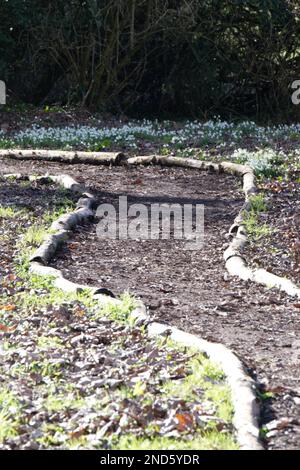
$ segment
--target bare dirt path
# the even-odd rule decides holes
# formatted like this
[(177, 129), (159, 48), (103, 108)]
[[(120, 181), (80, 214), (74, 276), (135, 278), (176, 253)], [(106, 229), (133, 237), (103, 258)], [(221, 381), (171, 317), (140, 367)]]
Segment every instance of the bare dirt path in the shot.
[(153, 242), (115, 241), (102, 241), (96, 235), (96, 222), (77, 232), (54, 263), (71, 280), (108, 287), (118, 294), (126, 289), (141, 297), (149, 307), (150, 312), (161, 320), (197, 334), (208, 340), (223, 343), (237, 353), (249, 369), (274, 397), (264, 401), (262, 424), (272, 422), (268, 440), (268, 449), (298, 449), (300, 440), (300, 415), (299, 408), (300, 394), (299, 371), (300, 362), (299, 311), (295, 306), (295, 300), (281, 293), (231, 278), (225, 273), (222, 255), (227, 242), (226, 234), (243, 201), (243, 197), (237, 180), (230, 177), (179, 169), (141, 168), (135, 169), (98, 167), (78, 165), (73, 166), (32, 162), (16, 162), (2, 160), (1, 173), (19, 172), (43, 174), (69, 173), (86, 183), (98, 196), (100, 202), (116, 203), (118, 195), (128, 195), (128, 202), (149, 204), (154, 202), (201, 203), (205, 205), (205, 244), (201, 251), (182, 251), (182, 242), (162, 240)]

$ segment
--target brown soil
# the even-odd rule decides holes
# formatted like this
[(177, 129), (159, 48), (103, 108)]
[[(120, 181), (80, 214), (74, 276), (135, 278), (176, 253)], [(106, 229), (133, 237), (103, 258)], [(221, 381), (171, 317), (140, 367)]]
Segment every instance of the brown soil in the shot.
[(260, 214), (260, 224), (269, 226), (270, 232), (269, 236), (250, 244), (246, 251), (246, 258), (251, 259), (254, 267), (263, 267), (269, 271), (280, 276), (286, 276), (300, 286), (300, 202), (299, 197), (300, 183), (295, 181), (283, 182), (270, 182), (261, 186), (266, 192), (267, 212)]
[(237, 179), (230, 177), (179, 169), (141, 168), (137, 169), (95, 167), (79, 165), (73, 166), (32, 162), (17, 162), (1, 160), (1, 173), (19, 172), (30, 173), (68, 173), (85, 182), (97, 195), (100, 202), (116, 203), (118, 195), (128, 195), (128, 202), (149, 204), (155, 202), (200, 203), (205, 205), (205, 243), (203, 249), (196, 251), (183, 250), (183, 242), (178, 240), (134, 241), (101, 241), (96, 234), (96, 222), (77, 231), (71, 241), (60, 254), (54, 265), (62, 269), (68, 279), (110, 288), (117, 294), (127, 289), (141, 297), (148, 306), (151, 314), (163, 321), (177, 326), (211, 341), (221, 342), (235, 351), (265, 390), (273, 393), (275, 397), (263, 401), (262, 425), (272, 422), (267, 443), (269, 449), (299, 449), (300, 429), (299, 402), (300, 398), (299, 369), (300, 361), (299, 310), (295, 300), (281, 293), (229, 277), (225, 271), (222, 255), (227, 242), (226, 234), (243, 201)]

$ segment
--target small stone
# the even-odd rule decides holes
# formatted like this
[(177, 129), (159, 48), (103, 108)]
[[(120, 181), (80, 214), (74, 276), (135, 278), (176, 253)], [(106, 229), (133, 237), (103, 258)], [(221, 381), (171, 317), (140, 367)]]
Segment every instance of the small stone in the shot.
[(86, 386), (91, 385), (91, 379), (86, 377), (85, 377), (81, 379), (80, 380), (78, 384), (83, 387)]
[(43, 436), (43, 432), (40, 430), (38, 429), (36, 430), (31, 433), (31, 437), (32, 439), (36, 439), (41, 437)]
[(273, 430), (267, 433), (267, 437), (268, 439), (274, 437), (278, 434), (278, 431), (277, 430)]
[(77, 335), (73, 337), (70, 341), (70, 343), (73, 347), (79, 344), (83, 339), (83, 335), (79, 334), (81, 335)]

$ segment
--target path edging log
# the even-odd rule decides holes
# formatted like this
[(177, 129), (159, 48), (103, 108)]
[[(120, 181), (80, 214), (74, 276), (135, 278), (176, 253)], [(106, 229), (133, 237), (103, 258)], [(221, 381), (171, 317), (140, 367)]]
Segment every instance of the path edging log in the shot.
[(73, 212), (63, 214), (53, 222), (50, 228), (51, 232), (55, 232), (49, 234), (38, 248), (31, 256), (29, 260), (29, 271), (34, 274), (53, 278), (53, 286), (67, 292), (81, 292), (84, 290), (88, 290), (95, 294), (102, 295), (102, 302), (106, 302), (110, 297), (114, 298), (115, 296), (110, 290), (103, 287), (93, 287), (76, 283), (65, 279), (61, 271), (55, 268), (48, 266), (48, 264), (54, 256), (57, 251), (70, 236), (77, 225), (86, 221), (93, 217), (97, 203), (96, 198), (86, 190), (85, 186), (79, 183), (69, 175), (63, 175), (56, 176), (48, 175), (42, 176), (15, 174), (6, 174), (2, 176), (8, 179), (12, 178), (23, 181), (42, 181), (44, 184), (52, 182), (81, 195)]
[(76, 151), (46, 150), (42, 150), (38, 149), (34, 150), (20, 149), (0, 149), (0, 158), (9, 158), (17, 160), (31, 160), (59, 162), (73, 164), (88, 164), (101, 165), (105, 164), (110, 165), (118, 165), (126, 162), (126, 157), (123, 152), (98, 152)]
[[(169, 335), (177, 343), (196, 348), (207, 355), (214, 362), (220, 364), (231, 390), (234, 412), (233, 423), (236, 431), (237, 441), (242, 450), (263, 450), (262, 445), (259, 440), (259, 428), (258, 424), (259, 408), (258, 402), (255, 392), (255, 382), (247, 375), (241, 362), (226, 346), (206, 341), (195, 335), (190, 334), (173, 327), (152, 321), (148, 315), (146, 306), (139, 300), (136, 307), (131, 314), (132, 319), (138, 324), (145, 324), (148, 334), (152, 336)], [(30, 259), (30, 272), (42, 276), (50, 276), (54, 278), (54, 286), (66, 292), (79, 292), (85, 289), (89, 289), (101, 307), (109, 302), (117, 305), (121, 303), (110, 291), (104, 288), (96, 288), (71, 282), (64, 278), (61, 271), (47, 265), (60, 245), (65, 241), (77, 224), (87, 219), (92, 215), (95, 202), (94, 196), (81, 187), (82, 194), (78, 202), (75, 211), (61, 216), (51, 225), (52, 229), (57, 229), (56, 233), (50, 235), (35, 252)], [(78, 182), (66, 174), (58, 179), (47, 175), (48, 181), (54, 181), (78, 193)], [(88, 211), (78, 217), (78, 211), (82, 209)], [(18, 178), (19, 175), (6, 175), (6, 176)], [(31, 176), (24, 179), (33, 180)], [(34, 179), (40, 179), (45, 177), (34, 177)]]

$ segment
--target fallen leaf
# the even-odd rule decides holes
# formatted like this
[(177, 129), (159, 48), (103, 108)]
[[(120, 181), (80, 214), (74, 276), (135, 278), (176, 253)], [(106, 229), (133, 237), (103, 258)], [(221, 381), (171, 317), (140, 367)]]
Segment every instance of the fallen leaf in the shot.
[(69, 242), (68, 247), (70, 250), (74, 250), (78, 249), (78, 243), (76, 243), (72, 242), (74, 243), (70, 243)]
[(74, 431), (69, 434), (71, 439), (77, 439), (81, 437), (86, 431), (86, 427), (82, 427), (84, 428), (80, 428)]
[(75, 307), (74, 311), (74, 315), (78, 317), (83, 317), (85, 315), (85, 311), (79, 307)]
[(138, 185), (142, 185), (143, 183), (142, 179), (141, 178), (137, 178), (137, 179), (133, 181), (133, 184)]
[(177, 413), (176, 412), (175, 417), (178, 421), (177, 429), (180, 431), (184, 431), (189, 428), (193, 427), (194, 423), (194, 420), (192, 415), (188, 413)]
[(15, 305), (7, 304), (9, 305), (0, 306), (0, 310), (11, 311), (15, 310), (16, 308), (16, 306)]
[(9, 326), (2, 324), (0, 324), (0, 331), (7, 332), (12, 332), (16, 330), (16, 326), (9, 327)]

